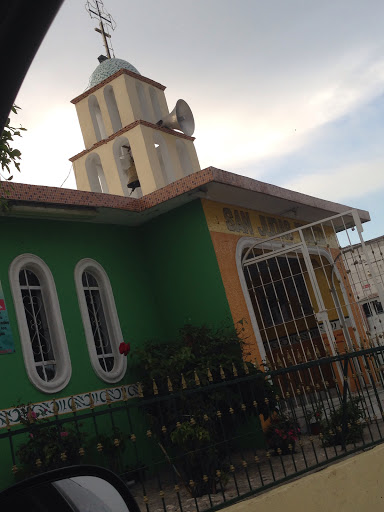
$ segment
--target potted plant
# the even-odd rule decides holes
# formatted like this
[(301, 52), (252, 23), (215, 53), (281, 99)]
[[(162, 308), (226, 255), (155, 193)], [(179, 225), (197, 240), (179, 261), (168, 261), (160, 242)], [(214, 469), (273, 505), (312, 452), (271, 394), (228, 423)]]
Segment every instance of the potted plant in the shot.
[(362, 441), (363, 431), (366, 425), (363, 420), (364, 416), (364, 413), (360, 406), (361, 400), (360, 398), (352, 398), (331, 412), (328, 419), (323, 420), (321, 423), (321, 430), (325, 444), (332, 446), (335, 445), (340, 445), (344, 446), (348, 444), (356, 443)]
[(282, 455), (292, 453), (295, 451), (295, 444), (298, 439), (301, 432), (299, 425), (295, 420), (288, 416), (281, 413), (276, 413), (271, 417), (271, 421), (269, 426), (265, 433), (266, 441), (269, 448), (277, 455)]
[(322, 416), (323, 416), (323, 409), (322, 405), (314, 404), (313, 409), (305, 409), (305, 417), (309, 432), (313, 435), (317, 435), (320, 433)]

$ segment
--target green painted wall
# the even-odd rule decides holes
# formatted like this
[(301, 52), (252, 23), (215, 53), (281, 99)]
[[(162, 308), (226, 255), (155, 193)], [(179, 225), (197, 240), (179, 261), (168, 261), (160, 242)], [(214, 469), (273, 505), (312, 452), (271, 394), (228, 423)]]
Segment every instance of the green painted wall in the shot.
[[(91, 366), (74, 281), (74, 268), (81, 258), (92, 258), (102, 265), (109, 277), (113, 291), (124, 339), (131, 343), (133, 353), (136, 347), (151, 339), (170, 341), (177, 336), (179, 328), (188, 323), (218, 327), (231, 324), (232, 320), (210, 235), (201, 204), (198, 200), (161, 216), (145, 225), (134, 228), (66, 221), (0, 218), (0, 230), (3, 241), (0, 252), (0, 276), (16, 348), (16, 353), (0, 355), (0, 410), (14, 406), (19, 402), (40, 402), (53, 397), (37, 390), (30, 382), (26, 374), (8, 276), (9, 264), (20, 254), (31, 253), (40, 257), (50, 268), (56, 285), (72, 366), (72, 376), (68, 385), (54, 396), (58, 398), (111, 387), (96, 376)], [(1, 440), (0, 475), (0, 488), (10, 484), (13, 479), (8, 439)], [(133, 383), (135, 378), (128, 358), (128, 371), (121, 383)], [(0, 435), (7, 431), (0, 428)], [(21, 442), (19, 436), (14, 442)]]
[[(232, 320), (201, 202), (197, 200), (166, 214), (138, 228), (64, 221), (0, 218), (0, 228), (3, 242), (0, 253), (0, 275), (16, 348), (16, 353), (0, 355), (0, 372), (2, 385), (0, 389), (0, 409), (11, 407), (19, 401), (37, 402), (45, 399), (47, 395), (39, 391), (30, 383), (25, 370), (14, 307), (8, 279), (8, 268), (14, 257), (24, 253), (31, 253), (43, 259), (52, 272), (56, 286), (72, 364), (72, 376), (68, 386), (56, 396), (65, 396), (110, 387), (95, 375), (90, 363), (77, 297), (73, 275), (76, 264), (83, 258), (92, 258), (103, 266), (111, 282), (124, 339), (132, 343), (132, 349), (149, 339), (168, 340), (177, 335), (178, 329), (186, 323), (197, 325), (206, 324), (214, 327), (231, 324)], [(135, 377), (128, 371), (122, 382), (131, 383)]]
[(199, 325), (205, 324), (214, 327), (220, 327), (224, 325), (232, 325), (232, 318), (203, 209), (199, 199), (178, 209), (174, 210), (155, 219), (141, 228), (142, 246), (147, 257), (147, 269), (155, 296), (156, 306), (162, 317), (167, 336), (171, 338), (177, 334), (179, 328), (188, 323)]
[[(0, 219), (0, 226), (3, 242), (0, 254), (0, 279), (2, 284), (17, 352), (13, 354), (0, 355), (0, 372), (2, 384), (0, 391), (0, 408), (6, 408), (16, 404), (18, 399), (35, 402), (42, 400), (47, 396), (36, 389), (27, 378), (22, 355), (14, 307), (8, 279), (8, 268), (14, 258), (23, 253), (31, 253), (41, 257), (50, 268), (55, 281), (72, 364), (72, 376), (68, 386), (57, 395), (64, 396), (104, 388), (109, 386), (95, 375), (90, 363), (77, 297), (74, 280), (74, 269), (78, 261), (85, 257), (93, 258), (103, 266), (111, 282), (123, 334), (126, 341), (132, 342), (133, 346), (145, 339), (157, 336), (162, 329), (159, 315), (152, 295), (147, 292), (148, 278), (141, 260), (141, 256), (135, 232), (130, 228), (69, 222), (12, 219)], [(124, 382), (131, 381), (128, 374)], [(142, 321), (149, 317), (151, 321)]]

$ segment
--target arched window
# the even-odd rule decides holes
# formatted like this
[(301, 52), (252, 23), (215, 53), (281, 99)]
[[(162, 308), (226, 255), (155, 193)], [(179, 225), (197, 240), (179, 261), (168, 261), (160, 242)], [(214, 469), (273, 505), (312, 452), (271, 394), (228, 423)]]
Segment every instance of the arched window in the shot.
[(148, 121), (152, 121), (148, 106), (147, 100), (144, 89), (142, 83), (138, 82), (136, 84), (136, 88), (139, 100), (140, 110), (139, 118)]
[(57, 295), (53, 277), (47, 265), (37, 256), (30, 254), (24, 254), (14, 259), (10, 266), (9, 276), (16, 312), (24, 360), (28, 376), (32, 383), (40, 390), (47, 393), (56, 393), (65, 387), (71, 377), (71, 367), (67, 344)]
[(154, 131), (153, 137), (155, 150), (156, 152), (164, 180), (166, 185), (176, 180), (173, 168), (165, 141), (161, 135), (158, 131)]
[(104, 123), (101, 112), (97, 97), (93, 95), (89, 97), (88, 102), (89, 107), (92, 121), (95, 133), (96, 139), (98, 141), (105, 139), (107, 136)]
[(149, 92), (153, 109), (155, 115), (155, 119), (154, 121), (155, 123), (159, 121), (163, 117), (161, 111), (158, 99), (157, 93), (154, 87), (149, 87)]
[(133, 162), (133, 155), (130, 143), (127, 137), (121, 136), (116, 139), (113, 145), (113, 152), (117, 169), (119, 174), (121, 184), (124, 195), (134, 198), (138, 198), (142, 197), (142, 192), (141, 187), (137, 187), (133, 192), (128, 186), (129, 173)]
[(110, 383), (118, 382), (124, 375), (126, 368), (126, 359), (119, 354), (119, 345), (123, 340), (113, 294), (109, 279), (102, 266), (92, 259), (83, 259), (75, 267), (75, 281), (88, 349), (92, 366), (96, 374), (104, 381)]
[(91, 191), (96, 192), (108, 193), (109, 191), (105, 176), (99, 155), (97, 153), (93, 153), (88, 156), (85, 163), (86, 169)]
[(114, 93), (112, 85), (107, 85), (104, 89), (104, 96), (108, 110), (112, 126), (113, 134), (122, 128), (122, 124)]
[(189, 153), (187, 148), (184, 142), (177, 138), (176, 142), (176, 146), (177, 152), (182, 170), (185, 176), (194, 173), (193, 168)]

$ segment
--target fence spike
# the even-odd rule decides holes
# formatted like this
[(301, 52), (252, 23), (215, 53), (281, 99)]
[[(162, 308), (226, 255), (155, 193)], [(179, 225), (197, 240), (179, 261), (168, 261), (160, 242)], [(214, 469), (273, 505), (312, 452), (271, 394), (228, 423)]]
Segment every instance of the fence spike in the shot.
[(144, 397), (143, 392), (142, 384), (139, 382), (137, 382), (137, 386), (138, 394), (139, 398), (143, 398)]
[(200, 380), (198, 375), (195, 369), (194, 373), (194, 377), (196, 386), (200, 386)]
[(184, 379), (184, 375), (182, 372), (181, 377), (182, 389), (187, 389), (187, 384), (185, 378)]
[(225, 380), (226, 378), (224, 371), (222, 367), (222, 365), (220, 365), (219, 368), (220, 372), (220, 376), (222, 380)]
[(94, 405), (94, 400), (92, 394), (93, 393), (89, 393), (89, 395), (90, 409), (92, 409), (93, 410), (95, 406)]
[(247, 364), (245, 360), (243, 363), (243, 368), (246, 375), (250, 374), (249, 373), (249, 369)]
[(153, 380), (153, 391), (154, 395), (158, 395), (158, 388), (156, 383), (154, 379)]
[(212, 382), (213, 381), (213, 377), (211, 372), (209, 368), (207, 368), (207, 374), (209, 382)]
[(168, 390), (169, 392), (173, 392), (173, 386), (171, 380), (169, 376), (167, 376), (167, 382)]
[(298, 348), (297, 353), (297, 360), (300, 364), (303, 361), (301, 351), (300, 352)]
[(232, 369), (234, 377), (238, 377), (238, 373), (236, 367), (234, 363), (232, 363)]

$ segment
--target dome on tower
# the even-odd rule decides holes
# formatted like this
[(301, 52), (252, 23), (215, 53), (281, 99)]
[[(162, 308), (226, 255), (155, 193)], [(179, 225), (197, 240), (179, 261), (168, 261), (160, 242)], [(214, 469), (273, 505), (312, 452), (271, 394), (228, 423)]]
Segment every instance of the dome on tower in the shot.
[(138, 70), (134, 66), (128, 62), (122, 59), (114, 58), (106, 59), (99, 64), (90, 77), (88, 89), (95, 86), (121, 69), (126, 69), (135, 73), (140, 74)]

